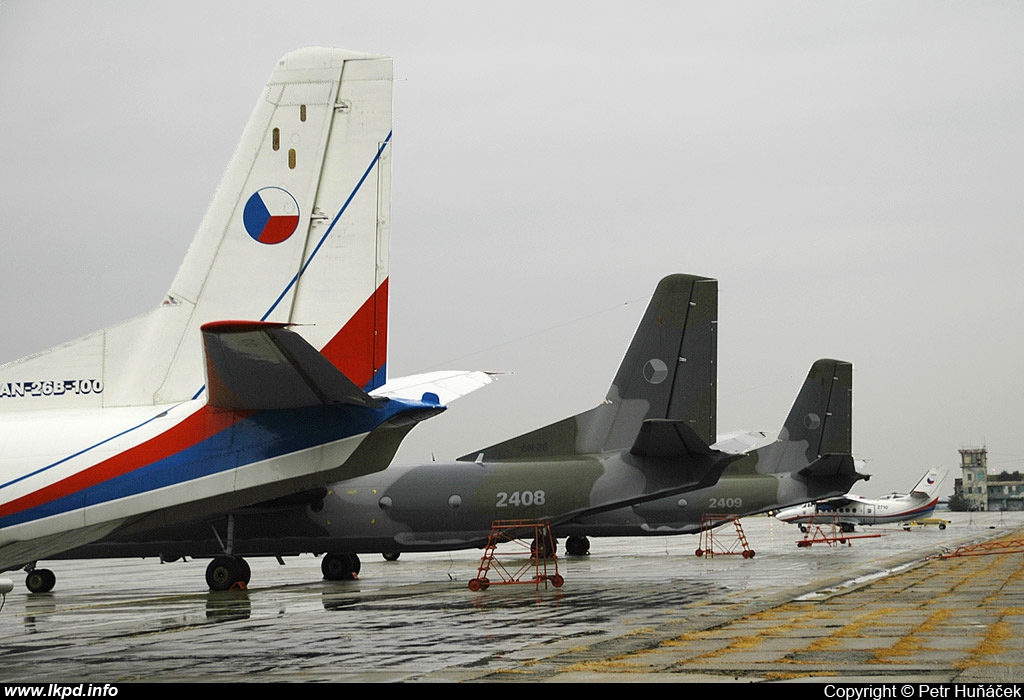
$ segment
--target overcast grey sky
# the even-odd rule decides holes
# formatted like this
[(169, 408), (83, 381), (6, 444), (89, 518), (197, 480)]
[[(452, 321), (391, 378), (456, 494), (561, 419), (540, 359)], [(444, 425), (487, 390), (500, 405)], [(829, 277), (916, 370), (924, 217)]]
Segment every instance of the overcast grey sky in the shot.
[(1021, 431), (1024, 227), (1024, 5), (1018, 2), (576, 2), (193, 2), (153, 3), (0, 1), (0, 204), (4, 227), (0, 260), (1, 363), (138, 314), (160, 302), (194, 233), (266, 79), (279, 56), (302, 45), (330, 45), (394, 56), (396, 73), (389, 372), (393, 377), (442, 367), (515, 371), (413, 431), (398, 457), (404, 462), (457, 456), (591, 407), (603, 396), (654, 286), (663, 275), (683, 271), (719, 279), (719, 429), (778, 429), (812, 361), (833, 356), (855, 364), (855, 451), (874, 478), (855, 489), (866, 496), (907, 489), (932, 465), (957, 466), (960, 447), (986, 445), (994, 468), (1024, 469), (1024, 436)]

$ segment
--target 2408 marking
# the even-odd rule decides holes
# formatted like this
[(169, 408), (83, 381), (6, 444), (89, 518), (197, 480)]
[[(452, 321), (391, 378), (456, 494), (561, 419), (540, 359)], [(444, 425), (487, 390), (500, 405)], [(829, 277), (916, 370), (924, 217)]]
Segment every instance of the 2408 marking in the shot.
[(498, 492), (496, 506), (497, 508), (524, 506), (524, 507), (545, 505), (546, 497), (545, 491), (541, 490), (534, 491), (515, 491), (510, 493)]

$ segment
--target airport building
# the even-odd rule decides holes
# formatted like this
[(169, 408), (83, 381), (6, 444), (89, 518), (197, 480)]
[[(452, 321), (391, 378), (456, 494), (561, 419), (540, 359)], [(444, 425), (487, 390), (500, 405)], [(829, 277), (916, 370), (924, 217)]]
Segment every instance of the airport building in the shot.
[(994, 474), (989, 473), (987, 463), (987, 450), (983, 447), (960, 449), (962, 478), (955, 480), (954, 494), (965, 501), (969, 510), (994, 511), (1024, 511), (1024, 477), (1019, 472)]

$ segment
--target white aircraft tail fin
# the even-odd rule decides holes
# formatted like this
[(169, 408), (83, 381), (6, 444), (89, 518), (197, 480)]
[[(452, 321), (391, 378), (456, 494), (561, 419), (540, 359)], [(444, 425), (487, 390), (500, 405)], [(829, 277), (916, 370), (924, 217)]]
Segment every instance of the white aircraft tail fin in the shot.
[(163, 404), (194, 398), (205, 385), (201, 326), (220, 321), (260, 321), (289, 324), (357, 386), (368, 391), (385, 383), (387, 342), (392, 92), (392, 62), (388, 57), (328, 48), (305, 48), (288, 53), (277, 64), (263, 92), (182, 265), (160, 306), (147, 314), (0, 368), (0, 411)]
[(915, 486), (911, 492), (912, 496), (918, 498), (926, 498), (930, 499), (936, 497), (941, 486), (949, 470), (943, 467), (933, 467), (927, 472)]

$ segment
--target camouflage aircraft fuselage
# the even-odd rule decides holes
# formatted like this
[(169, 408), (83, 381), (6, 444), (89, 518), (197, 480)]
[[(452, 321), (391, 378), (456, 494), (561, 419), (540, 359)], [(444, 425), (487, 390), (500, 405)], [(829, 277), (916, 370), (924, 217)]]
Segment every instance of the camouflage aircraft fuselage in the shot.
[[(815, 413), (792, 415), (777, 440), (746, 453), (723, 456), (717, 451), (701, 458), (664, 458), (660, 464), (627, 451), (535, 461), (437, 463), (407, 467), (393, 466), (387, 470), (337, 484), (325, 500), (320, 520), (324, 530), (346, 541), (345, 551), (414, 551), (483, 546), (495, 520), (548, 520), (557, 538), (570, 535), (617, 536), (648, 534), (679, 534), (699, 531), (709, 516), (714, 521), (762, 512), (846, 492), (862, 475), (856, 473), (849, 450), (848, 414), (850, 365), (827, 363), (821, 379), (827, 375), (831, 412), (841, 429), (830, 433)], [(822, 395), (809, 400), (808, 394), (820, 394), (823, 386), (812, 376), (804, 386), (803, 402), (828, 400)], [(709, 461), (718, 462), (710, 471), (719, 478), (680, 478), (685, 467), (695, 475), (705, 474)], [(330, 519), (330, 514), (343, 515), (344, 526)]]
[(796, 504), (827, 497), (836, 491), (847, 491), (857, 479), (824, 483), (816, 479), (808, 479), (795, 472), (762, 473), (757, 470), (757, 462), (765, 456), (754, 453), (743, 457), (729, 466), (715, 485), (670, 497), (664, 497), (577, 518), (553, 528), (557, 536), (591, 536), (598, 537), (691, 534), (727, 520), (776, 510)]
[[(672, 479), (672, 473), (679, 471), (678, 465), (665, 464), (662, 468), (639, 470), (637, 458), (627, 453), (568, 458), (544, 462), (500, 463), (453, 462), (418, 465), (410, 468), (392, 467), (386, 479), (358, 478), (337, 485), (325, 499), (321, 522), (326, 532), (332, 531), (349, 545), (344, 551), (420, 551), (485, 545), (494, 520), (548, 520), (554, 525), (586, 512), (614, 508), (633, 498), (638, 502), (666, 493), (680, 493), (694, 487), (694, 481)], [(335, 529), (329, 519), (331, 513), (344, 514), (344, 527)]]

